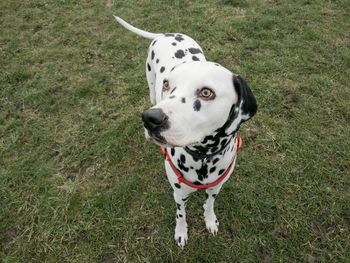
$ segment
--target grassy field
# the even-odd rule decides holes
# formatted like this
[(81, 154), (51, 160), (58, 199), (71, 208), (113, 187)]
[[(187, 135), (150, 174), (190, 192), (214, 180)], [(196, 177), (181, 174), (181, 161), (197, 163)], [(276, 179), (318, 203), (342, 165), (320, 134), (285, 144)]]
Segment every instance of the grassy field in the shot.
[[(30, 0), (16, 1), (2, 0), (0, 7), (0, 262), (318, 262), (349, 262), (350, 258), (350, 90), (349, 86), (350, 64), (350, 6), (347, 1), (296, 0), (148, 1), (98, 1)], [(216, 202), (216, 212), (220, 222), (219, 235), (214, 237), (207, 234), (202, 213), (203, 193), (195, 194), (188, 204), (189, 242), (183, 251), (174, 243), (175, 209), (171, 188), (164, 176), (163, 157), (158, 147), (144, 139), (140, 113), (150, 106), (144, 64), (149, 42), (125, 30), (114, 21), (112, 14), (119, 15), (136, 26), (155, 32), (180, 32), (190, 35), (199, 42), (209, 60), (218, 62), (247, 79), (255, 94), (259, 105), (259, 112), (241, 131), (245, 144), (239, 155), (235, 175), (225, 185)]]

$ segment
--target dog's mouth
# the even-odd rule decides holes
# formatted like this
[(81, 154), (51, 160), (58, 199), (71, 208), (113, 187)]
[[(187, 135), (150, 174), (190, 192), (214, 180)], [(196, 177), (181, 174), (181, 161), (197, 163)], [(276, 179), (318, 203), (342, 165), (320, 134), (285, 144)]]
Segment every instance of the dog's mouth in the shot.
[(147, 137), (149, 136), (149, 139), (151, 139), (157, 144), (164, 147), (175, 147), (171, 145), (170, 145), (163, 136), (161, 136), (159, 132), (152, 132), (146, 129), (146, 133), (148, 136), (145, 137)]
[(150, 139), (155, 143), (163, 147), (179, 147), (181, 146), (168, 142), (162, 135), (161, 136), (159, 131), (151, 131), (147, 129), (145, 129), (145, 135), (146, 139)]
[(187, 147), (191, 146), (196, 145), (199, 143), (197, 142), (189, 143), (185, 145), (179, 145), (179, 144), (167, 141), (166, 138), (159, 134), (161, 133), (157, 132), (154, 132), (150, 131), (147, 129), (145, 129), (145, 131), (146, 139), (150, 139), (155, 143), (161, 146), (166, 147), (171, 147), (169, 148), (178, 147)]

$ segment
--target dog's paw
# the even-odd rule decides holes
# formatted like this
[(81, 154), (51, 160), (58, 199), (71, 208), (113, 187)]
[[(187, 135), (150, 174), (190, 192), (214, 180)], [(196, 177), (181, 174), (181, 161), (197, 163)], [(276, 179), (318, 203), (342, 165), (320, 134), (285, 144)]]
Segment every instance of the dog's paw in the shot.
[(216, 218), (216, 217), (214, 218), (209, 220), (205, 219), (206, 227), (210, 234), (217, 235), (218, 231), (218, 228), (219, 222)]
[(187, 242), (188, 237), (187, 232), (188, 231), (184, 232), (175, 233), (175, 240), (177, 245), (183, 249)]

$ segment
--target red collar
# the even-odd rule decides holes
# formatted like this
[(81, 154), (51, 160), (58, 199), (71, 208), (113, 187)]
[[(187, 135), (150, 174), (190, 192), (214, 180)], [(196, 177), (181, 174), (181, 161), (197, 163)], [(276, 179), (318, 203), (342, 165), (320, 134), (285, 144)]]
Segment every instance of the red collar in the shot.
[(161, 147), (162, 152), (165, 154), (165, 158), (168, 162), (178, 179), (179, 184), (183, 183), (192, 188), (202, 190), (214, 187), (224, 180), (225, 178), (229, 173), (236, 160), (237, 151), (241, 148), (243, 142), (242, 139), (239, 134), (237, 134), (236, 143), (236, 152), (232, 159), (231, 163), (230, 164), (226, 170), (218, 179), (213, 182), (205, 184), (198, 185), (193, 183), (186, 179), (180, 171), (176, 168), (171, 159), (165, 147)]

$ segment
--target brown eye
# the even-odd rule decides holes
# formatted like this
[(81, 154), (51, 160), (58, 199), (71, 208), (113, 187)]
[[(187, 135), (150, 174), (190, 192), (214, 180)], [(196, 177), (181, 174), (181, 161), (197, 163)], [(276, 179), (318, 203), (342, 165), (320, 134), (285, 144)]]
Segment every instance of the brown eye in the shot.
[(169, 88), (169, 84), (168, 80), (165, 80), (164, 79), (163, 84), (162, 90), (164, 91), (168, 91), (170, 87)]
[(199, 93), (199, 96), (203, 98), (204, 99), (208, 100), (216, 98), (215, 97), (215, 93), (209, 88), (205, 87), (201, 89)]

